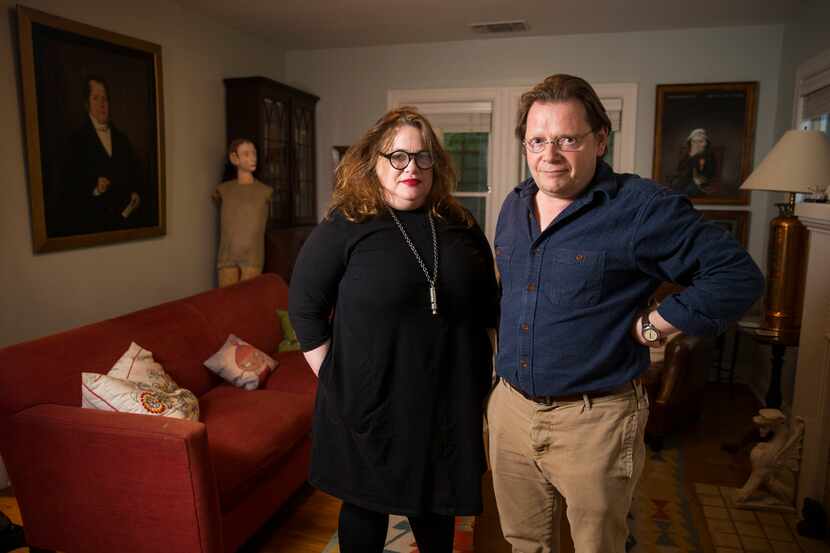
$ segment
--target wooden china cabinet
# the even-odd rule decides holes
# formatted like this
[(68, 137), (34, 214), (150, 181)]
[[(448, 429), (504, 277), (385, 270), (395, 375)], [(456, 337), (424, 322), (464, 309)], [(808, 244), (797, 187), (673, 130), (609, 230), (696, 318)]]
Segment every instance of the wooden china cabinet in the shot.
[(250, 77), (225, 79), (226, 95), (227, 142), (237, 138), (249, 138), (255, 143), (258, 154), (256, 178), (273, 189), (268, 225), (266, 230), (265, 263), (264, 271), (280, 274), (286, 281), (290, 280), (295, 260), (300, 248), (317, 222), (316, 203), (315, 150), (315, 108), (318, 97), (264, 77)]

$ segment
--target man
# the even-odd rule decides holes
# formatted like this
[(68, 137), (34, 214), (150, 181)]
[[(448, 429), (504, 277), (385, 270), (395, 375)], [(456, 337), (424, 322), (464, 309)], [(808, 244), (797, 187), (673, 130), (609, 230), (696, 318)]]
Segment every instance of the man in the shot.
[(83, 124), (70, 138), (61, 186), (64, 200), (61, 205), (62, 235), (71, 235), (131, 228), (141, 225), (139, 219), (141, 171), (132, 147), (126, 136), (111, 124), (109, 108), (109, 87), (101, 77), (91, 76), (84, 81), (85, 95), (85, 106), (88, 116)]
[[(565, 501), (576, 553), (623, 553), (627, 532), (626, 518), (645, 457), (643, 437), (649, 406), (638, 378), (649, 364), (648, 348), (663, 345), (666, 336), (679, 330), (697, 335), (722, 333), (729, 321), (738, 318), (760, 295), (764, 280), (747, 253), (721, 229), (703, 222), (684, 196), (635, 175), (616, 174), (601, 159), (607, 147), (611, 123), (593, 88), (579, 77), (554, 74), (522, 96), (516, 133), (523, 144), (532, 177), (515, 188), (506, 198), (498, 220), (495, 244), (502, 285), (502, 297), (497, 372), (500, 379), (488, 403), (491, 466), (502, 530), (516, 553), (558, 552), (559, 516)], [(657, 309), (644, 310), (661, 280), (685, 285), (683, 292), (667, 297)]]

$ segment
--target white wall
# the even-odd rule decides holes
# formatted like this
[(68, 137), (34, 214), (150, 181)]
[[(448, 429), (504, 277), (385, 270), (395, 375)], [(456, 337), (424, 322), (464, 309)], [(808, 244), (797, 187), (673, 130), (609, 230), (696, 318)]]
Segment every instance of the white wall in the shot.
[[(756, 163), (772, 145), (779, 88), (778, 84), (783, 26), (762, 26), (724, 29), (703, 29), (657, 32), (539, 37), (304, 51), (289, 51), (286, 56), (285, 78), (287, 83), (312, 91), (321, 97), (317, 110), (318, 152), (318, 209), (322, 213), (328, 203), (331, 187), (331, 163), (329, 153), (332, 145), (346, 145), (356, 140), (386, 109), (387, 89), (473, 87), (534, 84), (549, 74), (561, 72), (579, 75), (593, 83), (638, 83), (639, 91), (635, 168), (639, 174), (650, 177), (654, 131), (655, 91), (656, 84), (743, 81), (759, 81), (759, 104), (755, 151)], [(772, 217), (767, 201), (753, 193), (749, 250), (760, 266), (764, 266), (767, 221)]]
[(280, 79), (284, 71), (284, 53), (247, 34), (231, 30), (165, 0), (119, 3), (102, 0), (27, 0), (28, 7), (162, 45), (165, 128), (168, 235), (160, 238), (63, 252), (34, 255), (32, 251), (17, 51), (14, 0), (2, 0), (0, 20), (0, 161), (3, 177), (0, 205), (0, 347), (205, 290), (214, 285), (217, 214), (208, 196), (221, 176), (225, 145), (225, 115), (223, 77), (262, 75)]

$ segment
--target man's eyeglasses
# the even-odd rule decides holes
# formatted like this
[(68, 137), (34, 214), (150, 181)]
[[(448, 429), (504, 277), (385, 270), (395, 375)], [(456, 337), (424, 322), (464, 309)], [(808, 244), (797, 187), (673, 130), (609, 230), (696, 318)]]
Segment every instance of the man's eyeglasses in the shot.
[(414, 157), (417, 168), (424, 170), (432, 168), (435, 162), (431, 153), (425, 150), (413, 153), (402, 150), (397, 150), (388, 154), (380, 153), (379, 155), (387, 159), (395, 170), (404, 170), (409, 164)]
[(584, 144), (584, 139), (594, 131), (590, 130), (582, 134), (570, 136), (566, 135), (557, 136), (549, 139), (535, 137), (521, 141), (528, 150), (533, 153), (541, 153), (548, 144), (552, 144), (561, 151), (577, 151), (581, 150)]

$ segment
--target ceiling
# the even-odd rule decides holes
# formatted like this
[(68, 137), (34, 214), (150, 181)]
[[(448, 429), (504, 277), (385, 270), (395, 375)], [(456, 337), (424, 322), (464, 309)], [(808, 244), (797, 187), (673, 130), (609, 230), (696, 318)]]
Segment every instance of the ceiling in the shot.
[[(405, 0), (235, 0), (177, 0), (185, 9), (203, 14), (219, 22), (262, 37), (277, 46), (290, 50), (316, 49), (525, 36), (621, 32), (691, 28), (781, 24), (793, 19), (807, 0)], [(483, 35), (470, 30), (469, 25), (474, 23), (516, 20), (525, 19), (530, 30), (520, 33)]]

